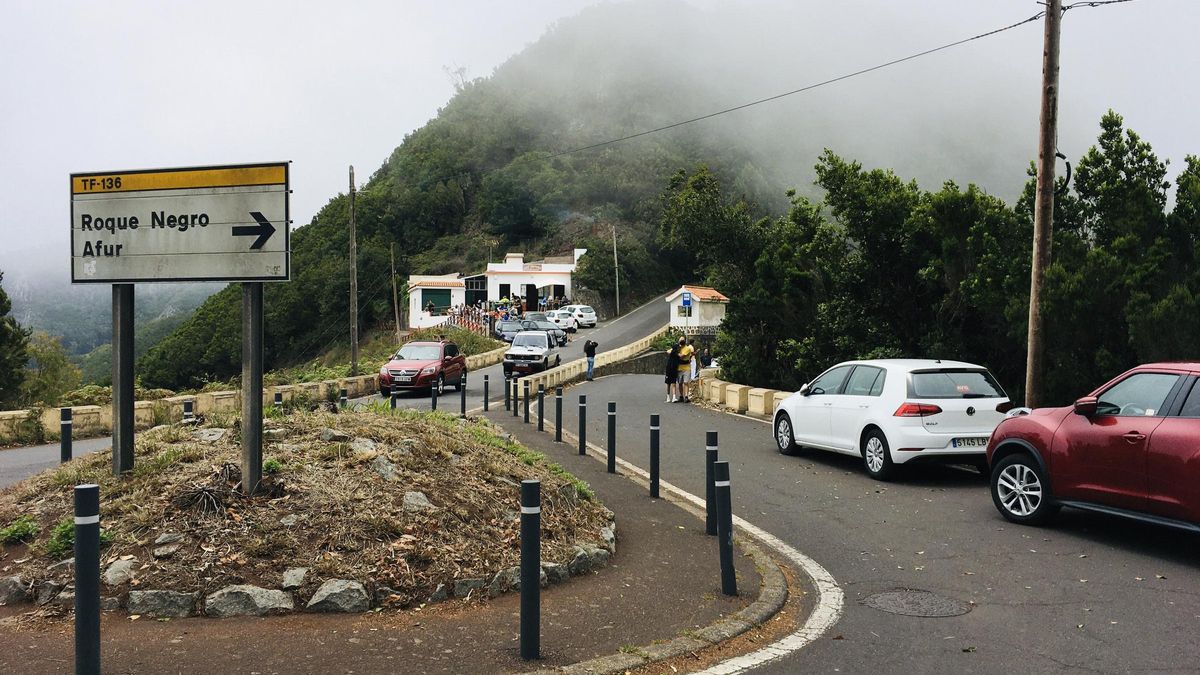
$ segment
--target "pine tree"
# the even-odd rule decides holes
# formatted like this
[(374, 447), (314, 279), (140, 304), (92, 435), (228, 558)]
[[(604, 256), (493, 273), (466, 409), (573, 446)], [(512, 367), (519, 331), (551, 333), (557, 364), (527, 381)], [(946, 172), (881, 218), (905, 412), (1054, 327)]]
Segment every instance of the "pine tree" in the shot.
[[(25, 376), (29, 331), (21, 327), (11, 315), (11, 302), (7, 294), (0, 285), (0, 407), (6, 407), (17, 399)], [(0, 270), (0, 284), (3, 281), (3, 272)]]

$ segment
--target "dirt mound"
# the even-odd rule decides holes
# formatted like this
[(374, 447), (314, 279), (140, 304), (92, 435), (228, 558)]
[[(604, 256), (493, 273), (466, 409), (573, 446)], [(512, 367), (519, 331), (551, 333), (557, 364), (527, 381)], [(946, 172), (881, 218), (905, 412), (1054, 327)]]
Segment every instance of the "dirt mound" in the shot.
[(37, 521), (37, 534), (22, 542), (0, 546), (0, 576), (20, 575), (27, 583), (71, 582), (72, 569), (66, 565), (49, 568), (73, 552), (61, 540), (72, 517), (72, 487), (93, 481), (101, 486), (101, 524), (109, 542), (102, 551), (102, 570), (117, 560), (133, 560), (131, 581), (102, 589), (106, 596), (141, 589), (165, 589), (206, 594), (236, 583), (279, 588), (286, 569), (311, 569), (297, 592), (307, 597), (326, 579), (362, 580), (371, 591), (387, 586), (390, 604), (402, 606), (427, 600), (440, 583), (453, 590), (455, 580), (492, 578), (497, 572), (519, 564), (519, 481), (538, 478), (542, 484), (543, 562), (569, 563), (576, 543), (600, 541), (612, 515), (596, 501), (588, 487), (540, 455), (510, 441), (485, 420), (459, 420), (448, 415), (400, 411), (396, 413), (303, 413), (266, 421), (263, 492), (250, 499), (239, 495), (238, 430), (178, 425), (156, 428), (137, 436), (135, 471), (122, 479), (113, 479), (107, 452), (78, 459), (0, 492), (0, 528), (19, 519)]

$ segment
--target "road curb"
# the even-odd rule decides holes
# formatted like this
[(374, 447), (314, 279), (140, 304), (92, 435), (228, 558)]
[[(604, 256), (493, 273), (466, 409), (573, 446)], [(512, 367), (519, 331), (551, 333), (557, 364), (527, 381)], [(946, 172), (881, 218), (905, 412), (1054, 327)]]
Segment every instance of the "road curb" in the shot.
[[(790, 596), (785, 575), (780, 568), (780, 564), (751, 539), (738, 534), (734, 541), (753, 562), (761, 577), (758, 598), (748, 606), (729, 616), (721, 618), (705, 627), (667, 641), (633, 648), (624, 648), (620, 652), (560, 667), (533, 671), (535, 675), (549, 675), (563, 673), (570, 675), (614, 675), (657, 662), (690, 654), (702, 649), (721, 644), (765, 623), (772, 618), (784, 607)], [(703, 515), (692, 502), (675, 494), (681, 489), (668, 485), (662, 498), (701, 520)], [(638, 469), (619, 459), (625, 467), (638, 471), (621, 473), (625, 478), (639, 484), (646, 483)], [(588, 442), (588, 456), (605, 462), (605, 451)], [(577, 436), (564, 430), (563, 437), (573, 443), (579, 442)], [(819, 583), (805, 570), (801, 570), (817, 588)], [(553, 432), (554, 424), (547, 422), (547, 428)]]

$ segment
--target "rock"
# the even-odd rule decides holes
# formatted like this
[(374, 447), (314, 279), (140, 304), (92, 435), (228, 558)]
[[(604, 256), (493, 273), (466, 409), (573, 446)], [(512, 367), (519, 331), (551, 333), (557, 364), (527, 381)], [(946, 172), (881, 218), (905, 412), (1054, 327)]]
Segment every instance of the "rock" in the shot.
[(454, 596), (457, 598), (467, 598), (472, 592), (483, 589), (485, 585), (485, 579), (461, 579), (455, 581), (454, 590)]
[(363, 438), (355, 438), (351, 441), (350, 446), (351, 450), (355, 452), (368, 454), (376, 452), (376, 444), (374, 440)]
[(410, 438), (405, 438), (400, 441), (398, 445), (398, 450), (403, 454), (409, 455), (423, 450), (427, 447), (425, 445), (421, 440)]
[(370, 607), (369, 599), (363, 584), (355, 581), (335, 579), (325, 581), (308, 602), (307, 607), (309, 611), (352, 613), (367, 611)]
[(207, 596), (204, 605), (205, 614), (216, 617), (245, 616), (261, 616), (269, 614), (290, 612), (295, 608), (291, 594), (277, 590), (272, 590), (243, 584), (225, 587)]
[(351, 438), (348, 434), (329, 428), (324, 428), (320, 434), (320, 440), (326, 442), (343, 442), (351, 440)]
[(158, 432), (162, 430), (170, 428), (171, 425), (164, 424), (162, 425), (157, 425), (150, 428), (144, 433), (153, 433)]
[(573, 506), (577, 506), (579, 502), (578, 492), (574, 484), (568, 483), (560, 487), (559, 492), (560, 497), (570, 505)]
[(616, 548), (616, 542), (615, 525), (610, 525), (602, 528), (601, 527), (600, 534), (603, 546), (611, 554), (615, 554)]
[(378, 474), (386, 480), (392, 480), (396, 472), (396, 466), (383, 455), (378, 455), (371, 461), (371, 468)]
[(555, 584), (565, 582), (569, 577), (569, 571), (566, 566), (556, 563), (546, 563), (542, 565), (543, 572), (546, 576), (547, 580), (549, 584)]
[(163, 533), (156, 538), (154, 542), (155, 546), (161, 546), (183, 541), (185, 535), (178, 533)]
[(129, 614), (140, 614), (155, 617), (166, 617), (181, 618), (189, 616), (194, 613), (196, 594), (192, 594), (166, 590), (133, 590), (129, 592), (127, 605)]
[(136, 558), (122, 560), (118, 560), (112, 563), (106, 570), (103, 575), (103, 579), (106, 585), (113, 586), (118, 586), (127, 583), (135, 577), (136, 569), (138, 566), (138, 562)]
[(498, 596), (502, 593), (511, 590), (517, 590), (520, 586), (520, 567), (512, 567), (501, 571), (496, 574), (488, 586), (488, 597), (493, 598)]
[(169, 557), (178, 551), (182, 547), (182, 543), (175, 543), (164, 546), (154, 548), (152, 554), (154, 558), (164, 558)]
[(447, 600), (449, 596), (449, 590), (445, 584), (439, 583), (429, 598), (428, 602), (441, 602)]
[(282, 586), (284, 590), (289, 590), (296, 589), (303, 585), (310, 569), (306, 567), (288, 568), (284, 573)]
[(404, 494), (403, 501), (403, 507), (406, 512), (420, 512), (434, 510), (436, 507), (430, 502), (423, 492), (415, 491), (409, 491)]
[(113, 611), (121, 609), (121, 601), (119, 597), (101, 597), (100, 602), (101, 611)]
[(607, 565), (610, 556), (609, 552), (590, 543), (574, 546), (574, 555), (568, 566), (570, 575), (577, 576), (597, 570)]
[(229, 430), (221, 428), (205, 428), (197, 430), (192, 433), (193, 438), (202, 442), (214, 443), (224, 438)]
[(74, 607), (75, 599), (75, 594), (73, 589), (69, 589), (61, 592), (53, 599), (53, 604), (57, 605), (65, 609), (70, 609)]
[(46, 570), (48, 574), (52, 574), (60, 572), (67, 573), (73, 573), (74, 558), (72, 557), (49, 566)]
[(287, 436), (289, 430), (280, 428), (273, 428), (263, 430), (263, 437), (267, 439), (279, 439)]
[(37, 588), (36, 597), (36, 604), (41, 605), (45, 605), (58, 596), (64, 588), (65, 584), (52, 581), (46, 581)]
[(400, 600), (401, 592), (386, 586), (378, 586), (375, 591), (374, 598), (374, 606), (383, 606), (396, 601)]
[(298, 515), (294, 514), (290, 514), (280, 519), (280, 524), (286, 527), (292, 527), (299, 523), (300, 519)]

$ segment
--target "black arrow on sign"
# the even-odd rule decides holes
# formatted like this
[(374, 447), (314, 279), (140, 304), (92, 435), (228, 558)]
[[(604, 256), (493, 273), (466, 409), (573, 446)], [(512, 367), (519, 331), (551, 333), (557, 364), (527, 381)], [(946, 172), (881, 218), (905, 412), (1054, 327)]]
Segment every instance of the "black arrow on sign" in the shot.
[(232, 231), (233, 236), (257, 236), (258, 238), (251, 244), (250, 249), (261, 249), (266, 241), (273, 235), (276, 230), (274, 226), (259, 212), (250, 212), (250, 215), (255, 219), (258, 224), (250, 226), (235, 226)]

